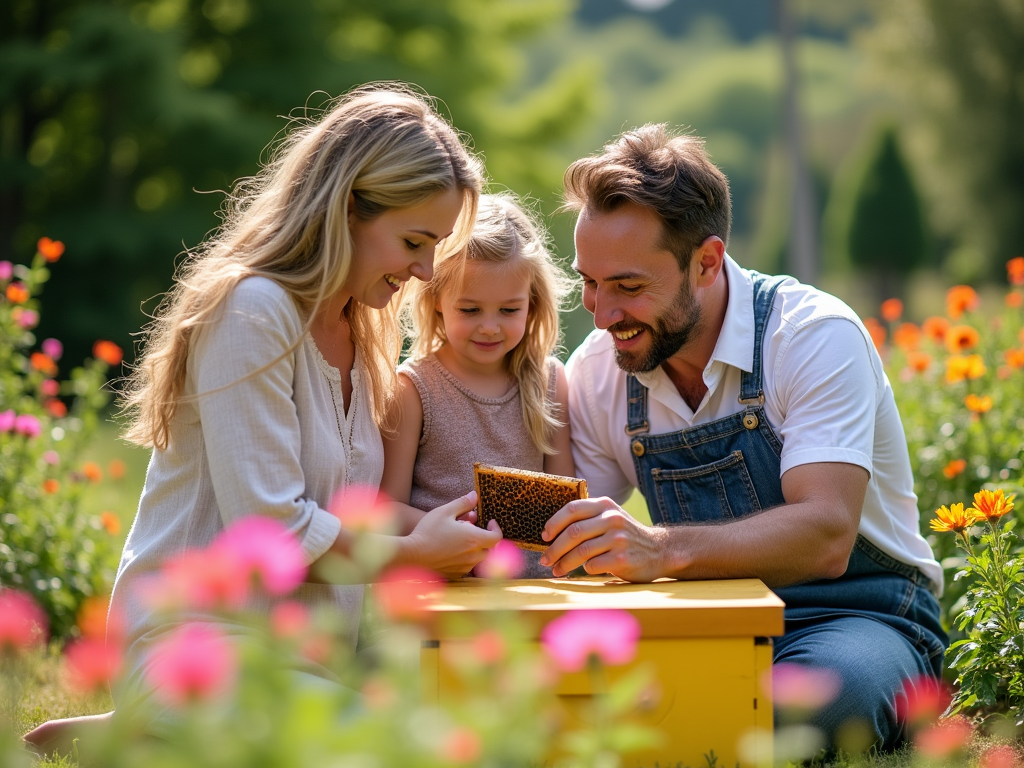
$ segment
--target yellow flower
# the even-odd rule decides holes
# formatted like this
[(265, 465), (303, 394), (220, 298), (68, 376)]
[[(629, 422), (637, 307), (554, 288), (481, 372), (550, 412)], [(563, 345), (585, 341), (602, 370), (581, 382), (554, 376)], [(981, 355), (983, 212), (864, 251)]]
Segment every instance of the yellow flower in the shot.
[(1012, 511), (1014, 507), (1013, 501), (1016, 495), (1010, 495), (1007, 499), (1002, 489), (994, 491), (982, 490), (974, 494), (974, 507), (967, 511), (977, 513), (979, 519), (994, 520)]
[(947, 508), (944, 504), (934, 512), (938, 516), (930, 522), (931, 529), (937, 531), (950, 531), (958, 533), (969, 527), (984, 518), (976, 509), (970, 508), (965, 511), (963, 503), (956, 503)]

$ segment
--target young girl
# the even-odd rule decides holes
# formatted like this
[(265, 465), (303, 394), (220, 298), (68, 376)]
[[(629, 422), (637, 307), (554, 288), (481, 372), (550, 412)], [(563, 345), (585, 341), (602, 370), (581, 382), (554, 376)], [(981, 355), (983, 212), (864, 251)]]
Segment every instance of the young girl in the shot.
[[(510, 194), (482, 196), (469, 245), (439, 253), (432, 281), (411, 286), (406, 302), (412, 318), (413, 346), (410, 360), (398, 369), (401, 385), (401, 416), (394, 438), (385, 440), (385, 469), (381, 488), (395, 500), (419, 510), (430, 510), (474, 489), (473, 462), (574, 476), (567, 403), (568, 390), (564, 366), (551, 355), (559, 341), (559, 309), (570, 283), (553, 262), (543, 230)], [(551, 575), (533, 558), (528, 558), (530, 576)]]

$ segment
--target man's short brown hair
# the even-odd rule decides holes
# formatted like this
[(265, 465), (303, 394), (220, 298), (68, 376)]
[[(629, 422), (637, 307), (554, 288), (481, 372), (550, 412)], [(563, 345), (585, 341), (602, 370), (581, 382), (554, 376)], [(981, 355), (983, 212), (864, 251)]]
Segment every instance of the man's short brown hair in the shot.
[(716, 235), (727, 245), (731, 222), (731, 201), (727, 178), (709, 159), (702, 139), (689, 135), (675, 135), (669, 131), (666, 124), (649, 124), (624, 133), (597, 154), (576, 161), (566, 171), (564, 177), (566, 209), (578, 211), (587, 208), (600, 213), (610, 213), (628, 201), (653, 210), (664, 224), (662, 245), (676, 256), (681, 270), (687, 269), (693, 252), (707, 237)]

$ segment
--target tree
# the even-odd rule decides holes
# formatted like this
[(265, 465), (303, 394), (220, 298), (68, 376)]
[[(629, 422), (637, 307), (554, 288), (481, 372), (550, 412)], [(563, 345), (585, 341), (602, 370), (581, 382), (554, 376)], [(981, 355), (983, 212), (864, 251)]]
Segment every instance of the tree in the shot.
[(879, 300), (903, 296), (905, 280), (911, 271), (922, 264), (926, 256), (928, 236), (920, 197), (900, 148), (896, 128), (890, 124), (883, 124), (874, 130), (873, 134), (837, 181), (837, 189), (827, 213), (833, 253), (843, 256), (854, 267), (867, 273), (876, 287)]
[(1024, 100), (1021, 96), (1021, 73), (1024, 69), (1024, 5), (996, 0), (906, 0), (877, 4), (879, 23), (862, 38), (884, 79), (893, 85), (912, 114), (907, 137), (933, 210), (933, 224), (961, 253), (958, 278), (997, 275), (1006, 259), (1024, 253), (1024, 126)]
[(375, 80), (412, 81), (440, 100), (456, 125), (471, 134), (501, 184), (543, 195), (556, 186), (564, 165), (547, 149), (588, 118), (589, 74), (569, 65), (524, 84), (520, 42), (571, 11), (569, 0), (435, 0), (321, 0), (315, 3), (280, 0), (10, 0), (0, 5), (0, 260), (31, 251), (35, 239), (44, 234), (64, 241), (69, 251), (61, 275), (48, 286), (48, 314), (39, 332), (63, 339), (70, 359), (82, 358), (96, 337), (108, 337), (125, 346), (145, 319), (138, 307), (168, 287), (175, 257), (216, 226), (219, 197), (195, 192), (227, 190), (235, 179), (256, 172), (261, 151), (287, 124), (286, 116), (317, 109), (355, 84)]

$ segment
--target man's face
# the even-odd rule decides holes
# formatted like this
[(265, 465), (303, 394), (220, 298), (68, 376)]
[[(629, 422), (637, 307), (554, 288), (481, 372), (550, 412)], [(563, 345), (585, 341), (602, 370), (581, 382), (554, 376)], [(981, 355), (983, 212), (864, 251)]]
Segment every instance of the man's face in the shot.
[(609, 331), (615, 344), (617, 365), (624, 371), (633, 373), (651, 371), (665, 362), (689, 342), (700, 329), (702, 316), (689, 276), (681, 271), (675, 256), (661, 245), (663, 226), (656, 214), (644, 207), (628, 203), (609, 213), (598, 213), (584, 208), (575, 230), (576, 260), (574, 266), (584, 279), (583, 304), (594, 315), (596, 327)]

